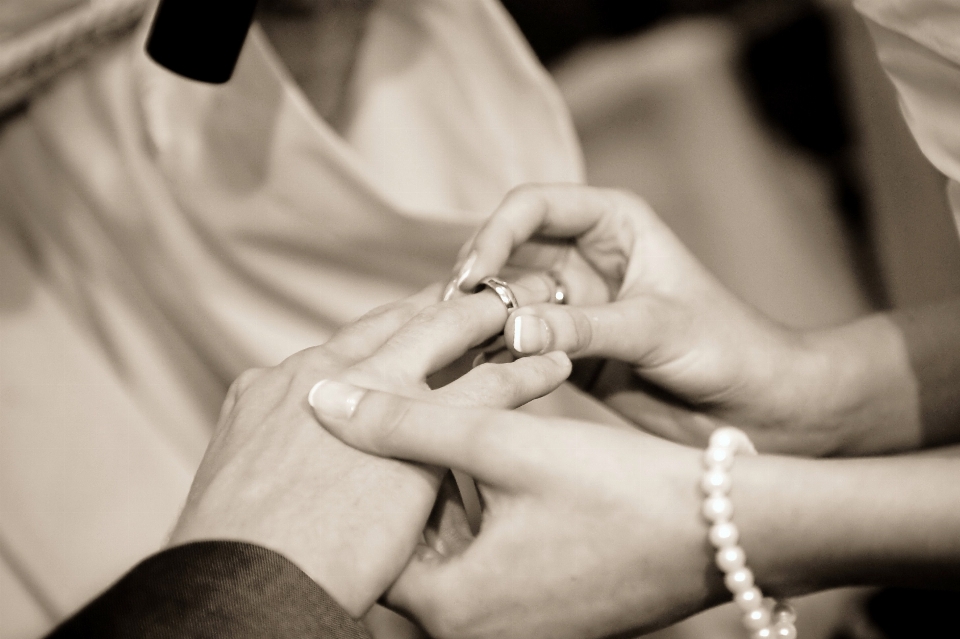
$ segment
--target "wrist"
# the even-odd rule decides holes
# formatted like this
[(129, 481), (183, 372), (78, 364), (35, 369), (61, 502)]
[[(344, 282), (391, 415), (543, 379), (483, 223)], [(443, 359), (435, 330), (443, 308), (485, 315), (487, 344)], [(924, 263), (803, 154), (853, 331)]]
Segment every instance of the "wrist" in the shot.
[(857, 403), (852, 396), (850, 378), (856, 377), (855, 368), (835, 346), (843, 341), (829, 339), (817, 332), (805, 332), (778, 326), (768, 326), (765, 330), (756, 332), (763, 338), (753, 340), (745, 358), (746, 366), (739, 400), (717, 416), (747, 429), (755, 444), (761, 451), (820, 456), (835, 454), (844, 447), (841, 417), (844, 403)]
[(732, 471), (731, 499), (747, 560), (763, 590), (777, 597), (794, 596), (834, 587), (864, 585), (955, 587), (960, 581), (960, 512), (954, 507), (960, 497), (960, 485), (955, 481), (960, 467), (956, 460), (905, 457), (847, 460), (814, 460), (762, 455), (737, 459)]
[(840, 327), (799, 334), (794, 356), (789, 363), (796, 388), (790, 419), (804, 436), (815, 454), (857, 456), (904, 451), (917, 448), (921, 442), (917, 385), (910, 373), (909, 359), (900, 332), (885, 315), (874, 315)]

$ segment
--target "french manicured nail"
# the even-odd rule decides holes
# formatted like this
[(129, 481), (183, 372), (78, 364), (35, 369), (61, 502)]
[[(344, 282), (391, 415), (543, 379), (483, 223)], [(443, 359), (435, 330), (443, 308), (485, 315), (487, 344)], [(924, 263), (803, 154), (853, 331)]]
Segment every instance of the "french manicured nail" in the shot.
[(513, 345), (516, 352), (526, 354), (534, 354), (542, 352), (549, 345), (549, 328), (543, 320), (533, 315), (519, 315), (514, 320), (514, 328)]
[(457, 281), (456, 277), (449, 282), (444, 290), (442, 297), (443, 302), (449, 301), (458, 291)]
[(466, 259), (459, 272), (456, 279), (456, 287), (461, 290), (464, 283), (469, 276), (474, 265), (478, 257), (476, 251), (471, 251), (471, 252)]
[(308, 402), (314, 410), (317, 416), (338, 419), (349, 419), (354, 413), (359, 403), (367, 391), (352, 385), (332, 380), (322, 380), (313, 386), (308, 395)]

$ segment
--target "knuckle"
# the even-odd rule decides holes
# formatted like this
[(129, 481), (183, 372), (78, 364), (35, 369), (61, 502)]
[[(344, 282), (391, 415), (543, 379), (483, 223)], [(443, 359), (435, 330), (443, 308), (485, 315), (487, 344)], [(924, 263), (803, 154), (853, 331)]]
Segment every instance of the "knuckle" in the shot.
[(403, 402), (398, 405), (393, 403), (386, 409), (369, 416), (366, 421), (366, 428), (362, 429), (362, 436), (367, 449), (373, 452), (387, 456), (391, 455), (398, 432), (402, 429), (410, 414), (410, 406), (408, 402)]
[(422, 310), (413, 318), (412, 323), (420, 327), (430, 327), (433, 329), (438, 329), (445, 326), (460, 327), (464, 326), (470, 321), (470, 315), (467, 311), (463, 303), (458, 303), (459, 299), (454, 301), (430, 306)]
[(545, 357), (538, 357), (534, 358), (528, 358), (525, 360), (529, 369), (524, 373), (528, 381), (540, 386), (549, 381), (553, 381), (557, 374), (557, 364)]
[(514, 187), (509, 190), (505, 199), (511, 200), (515, 200), (527, 198), (532, 196), (536, 196), (541, 187), (539, 185), (531, 183), (526, 183)]
[(528, 208), (537, 209), (545, 207), (547, 201), (546, 199), (543, 185), (532, 183), (528, 183), (513, 188), (508, 194), (505, 201), (512, 206), (519, 206), (523, 208)]
[(413, 317), (412, 322), (419, 324), (431, 324), (448, 316), (451, 311), (446, 307), (455, 305), (445, 305), (439, 304), (429, 306), (421, 310)]
[(584, 313), (580, 312), (569, 313), (569, 324), (572, 334), (572, 346), (567, 352), (571, 355), (576, 355), (588, 349), (593, 340), (594, 330), (593, 323), (589, 317)]
[(475, 369), (478, 375), (482, 376), (487, 393), (493, 395), (498, 395), (508, 391), (512, 394), (518, 381), (512, 373), (501, 365), (492, 363), (483, 363)]
[(260, 368), (252, 368), (246, 370), (239, 375), (231, 385), (228, 393), (236, 397), (238, 397), (247, 391), (263, 374), (266, 369)]

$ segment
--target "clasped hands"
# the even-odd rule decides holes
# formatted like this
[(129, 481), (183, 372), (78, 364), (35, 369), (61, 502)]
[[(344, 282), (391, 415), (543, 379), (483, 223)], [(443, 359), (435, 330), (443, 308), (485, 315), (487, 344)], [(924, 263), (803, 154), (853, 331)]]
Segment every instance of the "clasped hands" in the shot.
[[(298, 353), (274, 368), (248, 371), (233, 385), (170, 544), (209, 539), (236, 539), (274, 549), (298, 565), (353, 615), (359, 617), (383, 594), (386, 603), (418, 620), (432, 636), (599, 636), (621, 629), (660, 625), (703, 607), (713, 591), (705, 576), (708, 557), (697, 517), (698, 497), (688, 479), (696, 475), (699, 461), (693, 450), (626, 430), (567, 420), (538, 418), (506, 410), (552, 391), (568, 377), (571, 362), (562, 352), (523, 358), (511, 363), (479, 365), (443, 387), (431, 391), (425, 380), (432, 373), (457, 362), (465, 351), (501, 330), (508, 314), (493, 293), (482, 293), (439, 304), (440, 287), (435, 285), (410, 298), (374, 311), (343, 329), (323, 345)], [(477, 479), (485, 506), (481, 533), (472, 541), (464, 520), (424, 537), (423, 532), (447, 468), (461, 469)], [(512, 286), (523, 305), (547, 298), (542, 277), (516, 279)], [(320, 427), (306, 397), (318, 380), (330, 380), (313, 395), (325, 427)]]
[[(509, 411), (558, 387), (571, 372), (569, 355), (617, 358), (685, 403), (667, 421), (624, 410), (638, 425), (680, 442), (700, 442), (721, 418), (746, 425), (762, 447), (793, 452), (833, 452), (846, 442), (836, 429), (804, 431), (803, 423), (831, 424), (820, 412), (815, 420), (800, 419), (809, 399), (822, 385), (823, 359), (806, 337), (781, 328), (750, 310), (719, 284), (640, 200), (620, 192), (562, 186), (525, 188), (512, 193), (464, 249), (455, 280), (463, 292), (509, 265), (528, 273), (511, 282), (522, 308), (509, 314), (490, 291), (438, 303), (440, 285), (373, 312), (341, 330), (325, 344), (294, 355), (275, 368), (246, 372), (233, 386), (171, 543), (204, 539), (238, 539), (276, 550), (298, 565), (355, 617), (379, 599), (415, 619), (434, 637), (593, 637), (660, 627), (719, 601), (724, 595), (699, 515), (699, 451), (639, 431)], [(449, 467), (475, 477), (485, 506), (480, 532), (474, 539), (450, 502), (436, 498)], [(469, 350), (503, 330), (517, 361), (469, 366)], [(571, 306), (547, 305), (551, 289), (537, 271), (550, 270), (567, 285)], [(455, 380), (431, 391), (427, 378), (445, 369)], [(786, 378), (797, 383), (786, 389), (777, 384)], [(428, 519), (439, 527), (424, 533)]]

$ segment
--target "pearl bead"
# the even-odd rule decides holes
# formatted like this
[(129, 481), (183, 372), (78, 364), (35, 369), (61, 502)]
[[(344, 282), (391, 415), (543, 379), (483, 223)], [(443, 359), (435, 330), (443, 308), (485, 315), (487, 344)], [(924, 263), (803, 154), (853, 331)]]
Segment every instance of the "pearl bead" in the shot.
[(735, 595), (754, 587), (754, 578), (752, 572), (749, 568), (744, 567), (726, 574), (724, 578), (724, 582), (728, 589)]
[(778, 639), (796, 639), (797, 635), (797, 631), (795, 627), (792, 623), (787, 623), (781, 622), (776, 624), (772, 628), (772, 633), (771, 637)]
[(756, 631), (768, 627), (770, 624), (771, 616), (769, 610), (762, 607), (751, 611), (745, 614), (742, 619), (743, 625), (749, 630)]
[(754, 587), (738, 592), (734, 598), (734, 600), (737, 606), (744, 612), (749, 612), (762, 608), (762, 594), (758, 588)]
[(739, 542), (739, 531), (734, 523), (727, 521), (714, 523), (709, 530), (709, 540), (714, 547), (718, 548), (726, 548), (734, 546)]
[(779, 601), (773, 608), (772, 614), (774, 623), (781, 623), (794, 624), (797, 617), (795, 609), (789, 604), (783, 601)]
[(732, 517), (733, 511), (733, 505), (731, 501), (728, 497), (720, 495), (713, 495), (706, 499), (703, 504), (702, 511), (704, 517), (713, 524), (719, 521), (727, 521)]
[(709, 441), (709, 447), (714, 447), (734, 449), (737, 447), (740, 441), (740, 431), (734, 428), (725, 426), (718, 428), (712, 432)]
[(751, 639), (772, 639), (774, 635), (772, 629), (769, 627), (758, 630), (751, 634)]
[(708, 495), (720, 494), (725, 495), (729, 493), (732, 483), (730, 476), (727, 472), (719, 468), (713, 468), (705, 473), (701, 483), (701, 487), (704, 493)]
[(745, 554), (743, 550), (740, 546), (733, 546), (720, 549), (716, 554), (716, 562), (718, 567), (724, 572), (730, 572), (738, 569), (744, 567), (745, 563)]
[(704, 454), (704, 464), (711, 470), (717, 469), (728, 470), (732, 467), (734, 459), (734, 454), (732, 449), (724, 448), (715, 448), (711, 447), (706, 450)]

